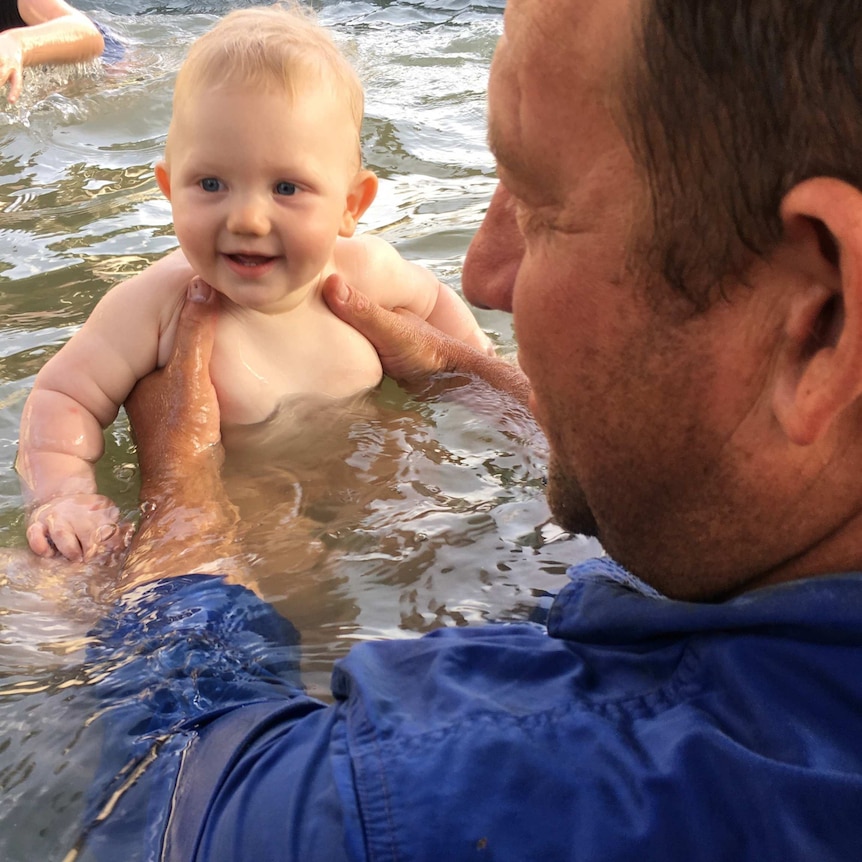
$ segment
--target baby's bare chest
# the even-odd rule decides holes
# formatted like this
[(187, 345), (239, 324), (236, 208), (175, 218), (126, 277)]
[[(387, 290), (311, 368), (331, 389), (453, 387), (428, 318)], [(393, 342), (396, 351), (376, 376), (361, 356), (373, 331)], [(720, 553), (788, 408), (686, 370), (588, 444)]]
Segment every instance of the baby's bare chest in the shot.
[(282, 401), (299, 395), (320, 394), (338, 398), (351, 396), (378, 384), (383, 374), (378, 356), (372, 345), (354, 329), (331, 315), (314, 315), (282, 325), (266, 320), (259, 325), (249, 325), (227, 316), (218, 322), (210, 371), (218, 397), (223, 425), (245, 425), (261, 422), (273, 415)]

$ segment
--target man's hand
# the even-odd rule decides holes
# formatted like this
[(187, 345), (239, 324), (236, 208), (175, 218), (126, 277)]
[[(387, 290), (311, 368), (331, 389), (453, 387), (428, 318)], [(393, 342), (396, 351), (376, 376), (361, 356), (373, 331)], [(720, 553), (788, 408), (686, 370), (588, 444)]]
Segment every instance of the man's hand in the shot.
[(443, 333), (418, 317), (402, 309), (390, 311), (374, 303), (363, 294), (348, 286), (339, 275), (330, 275), (324, 283), (322, 293), (331, 310), (341, 319), (352, 326), (368, 339), (378, 352), (384, 372), (389, 376), (405, 384), (427, 383), (432, 375), (446, 372), (477, 377), (496, 389), (512, 396), (522, 404), (526, 404), (530, 389), (528, 380), (517, 366), (473, 348)]
[(379, 355), (384, 371), (388, 376), (405, 383), (422, 382), (434, 373), (455, 370), (462, 347), (466, 353), (474, 350), (447, 335), (405, 309), (390, 311), (374, 303), (363, 294), (350, 287), (340, 275), (330, 275), (324, 283), (322, 291), (327, 304), (336, 315), (359, 331), (373, 344)]
[(213, 346), (218, 299), (216, 292), (197, 277), (191, 281), (178, 326), (171, 359), (164, 368), (139, 381), (126, 403), (138, 451), (142, 480), (141, 494), (143, 518), (123, 568), (121, 585), (123, 589), (152, 580), (194, 572), (241, 573), (235, 545), (238, 517), (225, 492), (219, 475), (224, 453), (221, 447), (218, 404), (208, 368)]
[(219, 408), (208, 368), (213, 346), (218, 303), (218, 294), (199, 278), (194, 278), (190, 284), (178, 325), (172, 355), (167, 365), (138, 382), (125, 404), (136, 443), (142, 479), (141, 499), (160, 496), (164, 482), (174, 483), (196, 473), (200, 461), (214, 460), (219, 466), (221, 461)]

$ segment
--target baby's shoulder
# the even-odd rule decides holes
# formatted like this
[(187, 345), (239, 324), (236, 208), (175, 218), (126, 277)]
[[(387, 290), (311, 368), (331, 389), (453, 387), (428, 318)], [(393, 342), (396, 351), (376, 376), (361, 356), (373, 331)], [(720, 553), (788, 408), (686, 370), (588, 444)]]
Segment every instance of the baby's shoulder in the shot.
[(142, 331), (157, 340), (158, 365), (162, 366), (169, 356), (181, 310), (185, 300), (188, 285), (194, 273), (181, 252), (174, 252), (152, 264), (141, 272), (111, 289), (102, 301), (109, 303), (109, 309), (115, 318), (120, 313), (126, 320), (135, 320)]
[(184, 256), (179, 252), (174, 252), (150, 265), (142, 271), (112, 288), (106, 295), (115, 304), (122, 304), (127, 310), (162, 317), (166, 314), (170, 317), (177, 313), (185, 296), (188, 284), (194, 273)]
[(338, 272), (346, 281), (369, 295), (373, 295), (376, 286), (384, 279), (390, 279), (398, 275), (405, 262), (395, 248), (385, 240), (372, 234), (363, 234), (348, 238), (340, 237), (336, 243), (335, 254), (335, 265)]

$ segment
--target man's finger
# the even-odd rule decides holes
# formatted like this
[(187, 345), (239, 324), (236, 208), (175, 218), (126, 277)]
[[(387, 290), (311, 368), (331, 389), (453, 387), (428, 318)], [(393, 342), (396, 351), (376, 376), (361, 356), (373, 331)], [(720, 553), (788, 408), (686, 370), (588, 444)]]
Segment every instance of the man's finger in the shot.
[(473, 375), (484, 380), (494, 388), (511, 396), (526, 406), (530, 392), (529, 382), (517, 366), (478, 350), (444, 334), (420, 318), (404, 310), (388, 311), (350, 287), (338, 275), (332, 275), (323, 284), (322, 293), (331, 310), (342, 320), (355, 328), (371, 342), (377, 351), (386, 374), (403, 383), (410, 384), (426, 383), (431, 376), (440, 372), (455, 371)]
[(213, 347), (217, 309), (216, 291), (196, 276), (189, 284), (186, 300), (181, 311), (170, 359), (165, 367), (152, 373), (138, 382), (126, 402), (126, 409), (134, 426), (146, 417), (140, 414), (149, 412), (158, 398), (182, 398), (189, 400), (205, 386), (210, 385), (208, 367)]
[(187, 288), (187, 296), (179, 320), (171, 358), (167, 366), (171, 369), (176, 358), (184, 359), (180, 364), (185, 371), (191, 371), (191, 379), (198, 379), (199, 372), (208, 368), (213, 348), (217, 310), (217, 294), (208, 284), (198, 277), (194, 277)]
[(323, 283), (322, 293), (331, 310), (342, 320), (352, 326), (369, 340), (376, 349), (385, 373), (403, 383), (425, 383), (430, 375), (456, 368), (470, 369), (474, 360), (466, 357), (478, 352), (433, 327), (421, 318), (404, 309), (389, 311), (349, 286), (338, 275), (332, 275)]
[(322, 289), (323, 297), (332, 311), (341, 319), (355, 328), (380, 350), (388, 347), (396, 340), (403, 338), (406, 329), (403, 319), (396, 313), (385, 309), (369, 300), (365, 295), (349, 286), (340, 275), (334, 274), (325, 279)]
[(439, 343), (449, 338), (419, 317), (404, 309), (390, 311), (375, 303), (363, 294), (352, 288), (339, 275), (331, 275), (324, 283), (322, 289), (323, 296), (333, 313), (358, 331), (370, 341), (377, 351), (386, 373), (400, 380), (408, 380), (441, 370)]

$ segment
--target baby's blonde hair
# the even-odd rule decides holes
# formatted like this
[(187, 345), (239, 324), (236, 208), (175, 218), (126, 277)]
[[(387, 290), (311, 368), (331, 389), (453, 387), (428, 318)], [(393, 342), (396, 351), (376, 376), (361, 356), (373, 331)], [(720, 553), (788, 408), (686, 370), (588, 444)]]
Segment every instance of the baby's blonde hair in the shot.
[(364, 93), (358, 75), (327, 33), (313, 18), (310, 11), (296, 3), (242, 9), (231, 12), (193, 43), (176, 79), (173, 101), (174, 111), (201, 89), (236, 84), (264, 89), (281, 87), (289, 98), (294, 98), (304, 85), (311, 83), (329, 88), (336, 97), (344, 100), (355, 126), (357, 151), (364, 109)]

